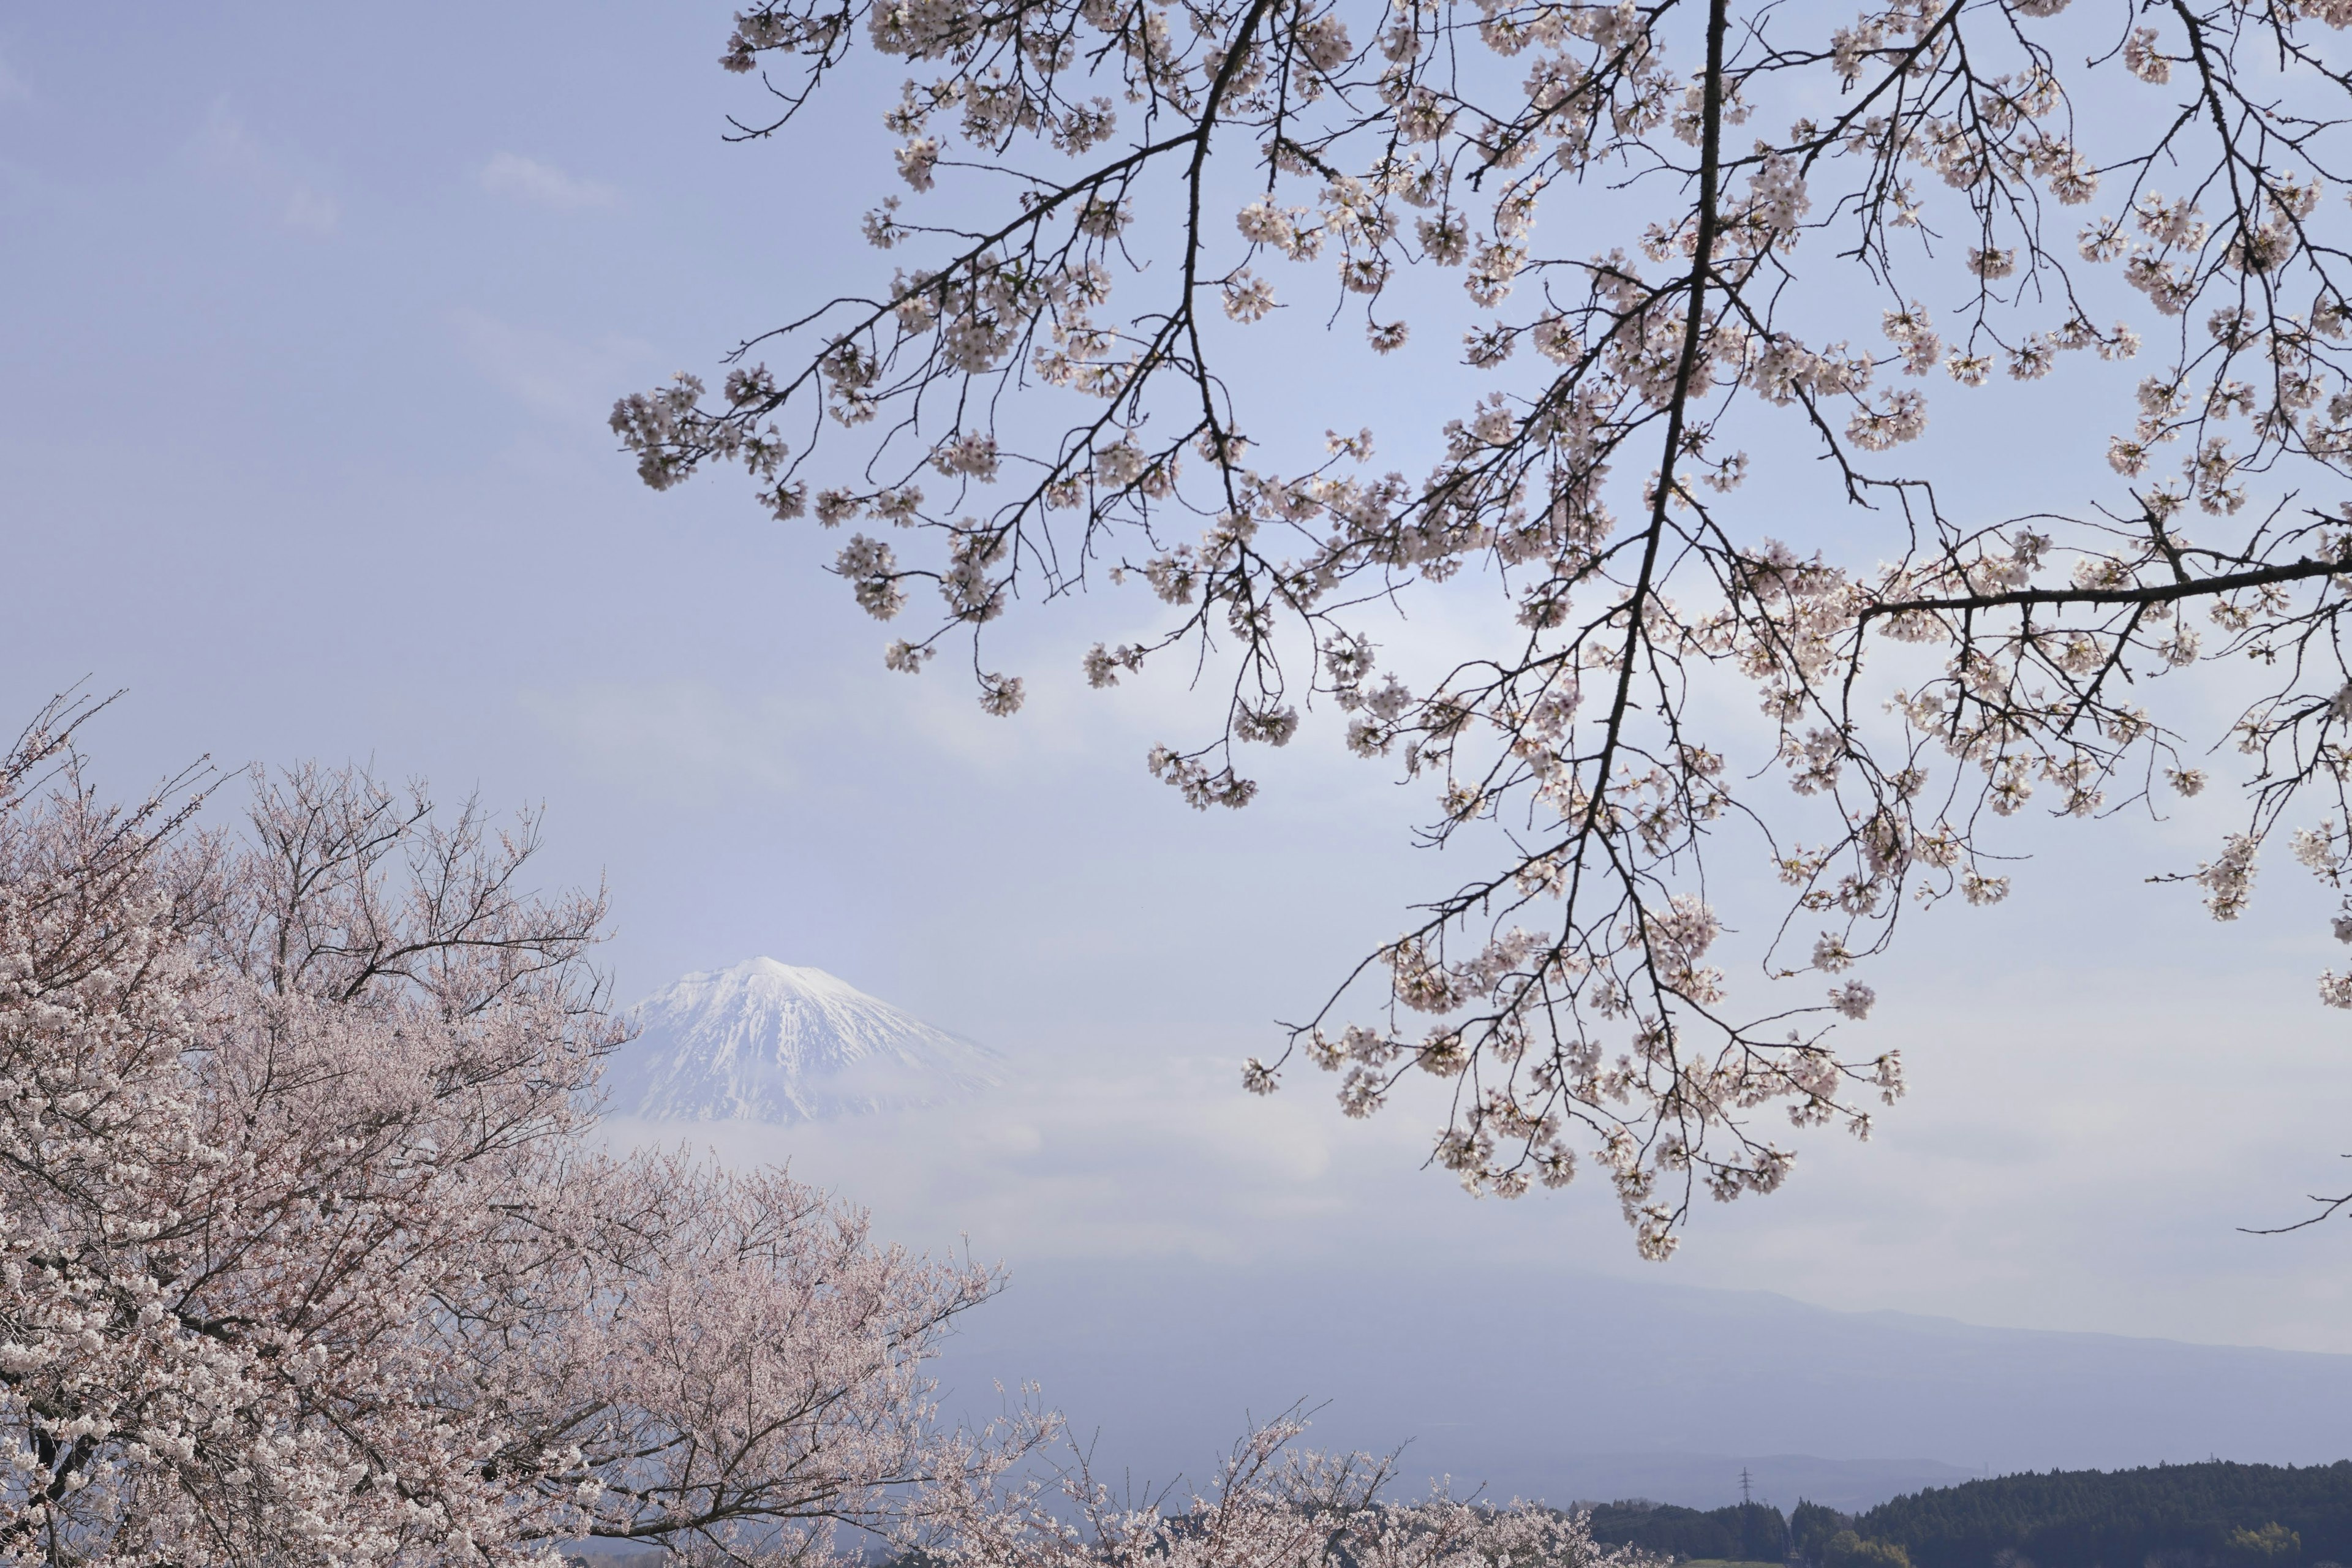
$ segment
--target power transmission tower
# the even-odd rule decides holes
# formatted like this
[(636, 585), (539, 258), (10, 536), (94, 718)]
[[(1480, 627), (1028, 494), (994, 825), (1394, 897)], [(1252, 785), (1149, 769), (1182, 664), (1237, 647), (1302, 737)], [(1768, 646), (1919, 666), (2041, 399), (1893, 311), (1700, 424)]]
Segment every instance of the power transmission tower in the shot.
[(1752, 1506), (1751, 1479), (1748, 1468), (1743, 1466), (1741, 1476), (1743, 1507)]

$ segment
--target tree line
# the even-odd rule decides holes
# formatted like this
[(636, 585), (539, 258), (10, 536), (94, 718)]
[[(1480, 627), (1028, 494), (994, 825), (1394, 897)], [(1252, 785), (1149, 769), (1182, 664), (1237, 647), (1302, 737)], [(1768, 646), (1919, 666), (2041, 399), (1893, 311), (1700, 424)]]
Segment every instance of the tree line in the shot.
[(2123, 1470), (2028, 1473), (1921, 1492), (1882, 1504), (1854, 1521), (1858, 1534), (1902, 1545), (1917, 1568), (1974, 1568), (2010, 1554), (2002, 1568), (2136, 1568), (2153, 1560), (2159, 1568), (2191, 1568), (2195, 1565), (2342, 1562), (2352, 1558), (2352, 1461), (2303, 1468), (2215, 1461)]
[(1772, 1505), (1751, 1502), (1706, 1511), (1634, 1500), (1591, 1506), (1592, 1540), (1675, 1558), (1802, 1563), (1810, 1568), (2286, 1568), (2292, 1564), (2332, 1564), (2352, 1560), (2352, 1461), (2303, 1468), (2216, 1461), (2124, 1470), (2024, 1473), (1908, 1494), (1854, 1516), (1802, 1500), (1787, 1517)]
[(1707, 1510), (1634, 1500), (1591, 1505), (1588, 1518), (1593, 1540), (1679, 1559), (1730, 1560), (1750, 1562), (1780, 1562), (1790, 1554), (1790, 1521), (1769, 1503), (1750, 1503)]

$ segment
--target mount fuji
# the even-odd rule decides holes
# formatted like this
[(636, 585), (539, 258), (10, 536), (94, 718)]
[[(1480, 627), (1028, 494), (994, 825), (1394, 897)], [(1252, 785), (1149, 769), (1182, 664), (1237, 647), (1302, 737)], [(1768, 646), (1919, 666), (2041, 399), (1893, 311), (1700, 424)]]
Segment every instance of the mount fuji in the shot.
[(726, 969), (688, 973), (631, 1009), (640, 1035), (615, 1058), (605, 1079), (614, 1114), (653, 1121), (791, 1122), (948, 1102), (1002, 1083), (1003, 1059), (985, 1047), (940, 1030), (819, 970), (757, 958)]

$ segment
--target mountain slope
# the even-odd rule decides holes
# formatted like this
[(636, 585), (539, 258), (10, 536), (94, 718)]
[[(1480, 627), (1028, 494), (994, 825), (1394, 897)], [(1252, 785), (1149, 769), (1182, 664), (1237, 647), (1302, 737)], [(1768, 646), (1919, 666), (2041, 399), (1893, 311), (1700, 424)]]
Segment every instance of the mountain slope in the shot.
[(940, 1030), (823, 972), (760, 957), (725, 969), (687, 974), (631, 1010), (641, 1034), (617, 1057), (605, 1079), (613, 1114), (656, 1121), (746, 1121), (788, 1122), (950, 1101), (1002, 1082), (1002, 1060), (985, 1048)]
[[(1739, 1500), (1741, 1468), (1753, 1470), (1753, 1496), (1788, 1510), (1802, 1498), (1855, 1512), (1901, 1494), (1983, 1473), (2203, 1460), (2210, 1453), (2275, 1464), (2332, 1463), (2352, 1452), (2352, 1356), (1983, 1326), (1902, 1313), (1838, 1311), (1771, 1295), (1584, 1274), (1566, 1261), (1431, 1257), (1399, 1244), (1338, 1258), (1303, 1247), (1272, 1258), (1013, 1255), (1011, 1289), (960, 1323), (938, 1366), (950, 1417), (982, 1421), (1000, 1407), (995, 1387), (1034, 1379), (1079, 1431), (1101, 1431), (1100, 1468), (1154, 1479), (1206, 1473), (1249, 1421), (1300, 1399), (1315, 1413), (1314, 1447), (1385, 1452), (1408, 1440), (1400, 1473), (1410, 1483), (1445, 1473), (1495, 1499), (1601, 1500), (1637, 1497), (1705, 1509)], [(2080, 1563), (2020, 1548), (2043, 1568), (2082, 1568)], [(2143, 1558), (2116, 1552), (2106, 1568), (2137, 1568)], [(1932, 1568), (1986, 1568), (1982, 1558)]]

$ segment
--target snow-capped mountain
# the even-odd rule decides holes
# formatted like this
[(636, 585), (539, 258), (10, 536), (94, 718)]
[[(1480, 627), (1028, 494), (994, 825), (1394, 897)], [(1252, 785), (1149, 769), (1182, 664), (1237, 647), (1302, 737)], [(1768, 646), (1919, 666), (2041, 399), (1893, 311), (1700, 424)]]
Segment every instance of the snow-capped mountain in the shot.
[(744, 1120), (782, 1122), (939, 1103), (961, 1098), (1002, 1081), (1002, 1059), (986, 1048), (933, 1027), (822, 971), (760, 957), (727, 969), (689, 973), (638, 1005), (632, 1014), (641, 1034), (613, 1061), (605, 1078), (613, 1114), (662, 1121)]

